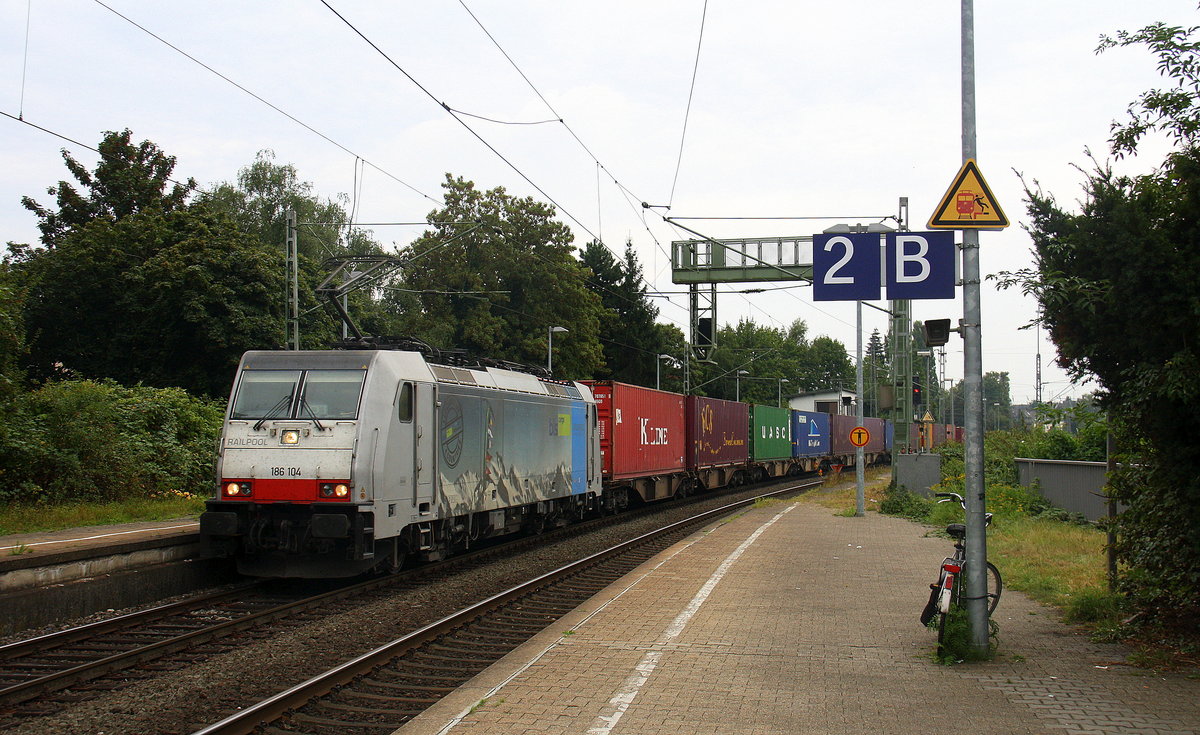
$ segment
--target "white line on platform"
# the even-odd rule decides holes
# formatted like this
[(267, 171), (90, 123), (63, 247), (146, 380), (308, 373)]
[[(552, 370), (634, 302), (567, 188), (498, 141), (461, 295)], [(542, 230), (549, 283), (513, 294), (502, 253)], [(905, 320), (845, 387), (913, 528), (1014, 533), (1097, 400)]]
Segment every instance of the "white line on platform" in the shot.
[(725, 559), (687, 606), (666, 629), (654, 646), (655, 650), (648, 651), (618, 692), (610, 699), (607, 709), (596, 717), (591, 728), (587, 729), (587, 735), (609, 735), (626, 712), (656, 669), (662, 656), (663, 648), (678, 638), (688, 623), (708, 598), (713, 590), (732, 566), (763, 532), (796, 506), (791, 505), (759, 528)]
[(93, 540), (117, 536), (149, 532), (173, 530), (199, 526), (198, 522), (184, 524), (174, 526), (139, 529), (101, 534), (92, 536), (45, 541), (11, 546), (0, 546), (0, 551), (54, 544)]

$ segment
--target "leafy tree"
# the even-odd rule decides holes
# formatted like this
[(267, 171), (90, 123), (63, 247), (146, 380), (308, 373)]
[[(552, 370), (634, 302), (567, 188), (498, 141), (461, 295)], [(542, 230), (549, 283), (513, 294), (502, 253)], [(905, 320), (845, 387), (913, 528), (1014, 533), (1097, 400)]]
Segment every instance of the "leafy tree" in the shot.
[[(46, 248), (18, 247), (10, 266), (27, 285), (25, 312), (31, 378), (112, 378), (126, 384), (142, 383), (160, 387), (175, 386), (210, 395), (224, 395), (241, 352), (280, 344), (283, 317), (275, 296), (283, 289), (282, 274), (272, 256), (224, 215), (181, 201), (182, 189), (164, 190), (174, 161), (148, 142), (132, 147), (126, 133), (108, 133), (99, 148), (107, 153), (93, 174), (87, 174), (67, 155), (69, 169), (90, 192), (85, 196), (60, 183), (58, 194), (67, 207), (56, 212), (38, 208)], [(132, 202), (118, 199), (121, 194), (135, 198)]]
[[(70, 183), (62, 181), (46, 190), (56, 198), (57, 211), (44, 207), (29, 197), (22, 197), (22, 205), (38, 216), (42, 243), (49, 248), (55, 247), (66, 234), (97, 219), (113, 221), (144, 211), (168, 212), (182, 208), (196, 184), (190, 177), (186, 183), (176, 183), (168, 189), (176, 159), (163, 153), (156, 145), (148, 141), (133, 146), (131, 130), (127, 129), (119, 133), (106, 132), (98, 148), (100, 160), (94, 172), (90, 172), (64, 149), (62, 153), (66, 166), (77, 182), (87, 190), (86, 194), (81, 193)], [(16, 250), (18, 256), (25, 252), (25, 246), (17, 245)]]
[[(824, 336), (808, 341), (806, 323), (797, 319), (786, 329), (761, 326), (748, 319), (741, 319), (736, 326), (723, 326), (718, 333), (718, 348), (712, 353), (717, 365), (702, 371), (700, 382), (707, 394), (732, 400), (740, 393), (742, 401), (775, 405), (781, 391), (785, 394), (827, 389), (853, 385), (855, 372), (845, 348), (840, 342)], [(740, 379), (735, 378), (740, 369), (749, 373)]]
[(1134, 154), (1143, 135), (1158, 130), (1173, 138), (1178, 146), (1153, 173), (1121, 177), (1099, 161), (1086, 173), (1085, 198), (1077, 214), (1066, 210), (1035, 186), (1026, 186), (1035, 267), (1000, 277), (1002, 286), (1017, 286), (1040, 301), (1043, 322), (1059, 350), (1058, 362), (1076, 378), (1092, 376), (1100, 387), (1100, 400), (1126, 454), (1126, 465), (1112, 480), (1115, 495), (1129, 507), (1119, 518), (1117, 551), (1126, 568), (1122, 584), (1142, 610), (1142, 618), (1195, 633), (1194, 621), (1200, 607), (1200, 444), (1194, 440), (1200, 425), (1200, 305), (1196, 287), (1200, 274), (1200, 77), (1194, 28), (1184, 29), (1158, 24), (1102, 42), (1101, 48), (1145, 44), (1158, 54), (1160, 72), (1174, 80), (1174, 89), (1149, 91), (1129, 108), (1130, 122), (1114, 123), (1111, 144), (1114, 155)]
[(605, 365), (596, 372), (595, 377), (649, 386), (653, 385), (657, 374), (661, 379), (661, 368), (655, 365), (659, 354), (669, 354), (663, 340), (664, 334), (655, 323), (659, 309), (647, 298), (641, 268), (631, 241), (627, 242), (623, 261), (618, 261), (603, 243), (593, 240), (582, 250), (581, 261), (593, 272), (589, 282), (608, 314), (600, 325), (600, 338), (603, 348)]
[(18, 392), (23, 381), (23, 373), (21, 366), (25, 351), (24, 329), (22, 320), (23, 308), (23, 293), (11, 282), (11, 269), (4, 265), (0, 265), (0, 401), (8, 401)]
[(530, 198), (514, 198), (501, 187), (484, 192), (468, 181), (448, 175), (443, 185), (445, 206), (427, 216), (434, 227), (411, 245), (403, 285), (412, 293), (403, 316), (408, 332), (438, 347), (460, 347), (481, 356), (537, 365), (546, 363), (548, 330), (557, 325), (570, 331), (553, 339), (555, 376), (583, 377), (593, 375), (604, 363), (599, 337), (604, 311), (598, 296), (587, 285), (587, 269), (575, 258), (570, 230), (554, 218), (554, 207)]
[[(369, 231), (350, 227), (349, 200), (344, 194), (329, 200), (315, 194), (311, 183), (302, 180), (294, 165), (276, 163), (272, 150), (258, 152), (254, 162), (239, 171), (236, 182), (223, 182), (200, 194), (199, 201), (228, 214), (242, 230), (255, 236), (267, 251), (278, 254), (280, 272), (286, 267), (286, 212), (296, 212), (299, 267), (300, 328), (302, 347), (322, 349), (341, 336), (341, 322), (318, 299), (314, 289), (329, 275), (324, 265), (329, 258), (348, 255), (380, 254), (384, 251)], [(395, 334), (401, 329), (400, 324), (377, 294), (359, 291), (349, 295), (349, 312), (364, 332), (372, 334)], [(277, 297), (286, 313), (287, 294), (281, 290)]]
[(865, 409), (867, 416), (879, 416), (878, 386), (889, 383), (888, 378), (891, 368), (891, 363), (886, 341), (880, 334), (879, 329), (874, 329), (869, 337), (864, 350), (864, 377), (865, 389), (867, 393)]

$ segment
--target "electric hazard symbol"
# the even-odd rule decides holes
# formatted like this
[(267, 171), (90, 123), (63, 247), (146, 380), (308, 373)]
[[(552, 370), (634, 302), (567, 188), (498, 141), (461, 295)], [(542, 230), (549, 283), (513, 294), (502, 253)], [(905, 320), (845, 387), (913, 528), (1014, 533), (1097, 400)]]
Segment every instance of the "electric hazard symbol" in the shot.
[(982, 229), (997, 230), (1009, 227), (1009, 221), (1000, 207), (983, 177), (974, 159), (969, 159), (962, 166), (928, 223), (929, 229)]

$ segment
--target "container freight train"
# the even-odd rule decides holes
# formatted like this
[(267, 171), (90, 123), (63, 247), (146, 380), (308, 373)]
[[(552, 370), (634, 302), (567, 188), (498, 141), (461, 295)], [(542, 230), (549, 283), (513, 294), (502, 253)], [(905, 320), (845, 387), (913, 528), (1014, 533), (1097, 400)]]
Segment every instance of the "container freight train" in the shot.
[[(396, 570), (409, 559), (434, 560), (466, 549), (481, 540), (519, 532), (535, 532), (637, 504), (745, 482), (853, 464), (856, 450), (848, 440), (853, 418), (682, 395), (613, 382), (565, 382), (500, 367), (437, 364), (418, 352), (391, 350), (248, 352), (241, 361), (229, 402), (217, 461), (218, 490), (200, 519), (202, 537), (211, 554), (236, 558), (239, 571), (252, 576), (327, 578), (353, 576), (373, 569)], [(868, 463), (887, 457), (885, 422), (867, 419), (873, 441), (865, 448)]]

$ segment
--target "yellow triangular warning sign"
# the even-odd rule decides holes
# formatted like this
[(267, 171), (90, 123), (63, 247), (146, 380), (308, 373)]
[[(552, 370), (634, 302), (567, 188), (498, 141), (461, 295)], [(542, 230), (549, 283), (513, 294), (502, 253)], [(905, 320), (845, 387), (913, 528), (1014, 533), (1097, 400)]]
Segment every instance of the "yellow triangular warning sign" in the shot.
[(968, 159), (963, 165), (927, 224), (929, 229), (1002, 229), (1009, 226), (1009, 222), (984, 179), (974, 159)]

